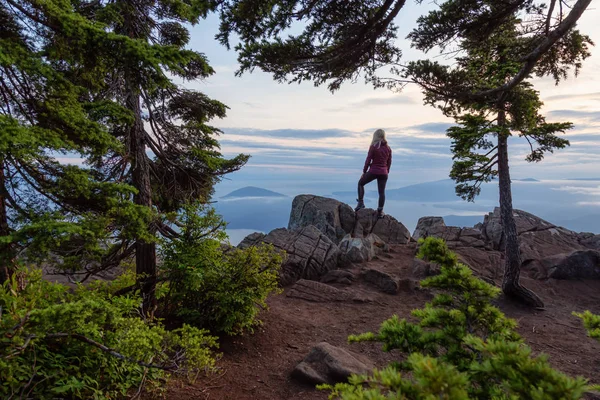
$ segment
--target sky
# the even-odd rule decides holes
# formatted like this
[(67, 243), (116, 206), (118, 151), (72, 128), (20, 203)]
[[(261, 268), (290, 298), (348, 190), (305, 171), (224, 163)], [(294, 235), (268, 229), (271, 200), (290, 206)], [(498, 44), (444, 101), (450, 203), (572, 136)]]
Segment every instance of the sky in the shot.
[[(237, 63), (235, 52), (220, 45), (214, 38), (218, 28), (218, 19), (214, 15), (191, 29), (191, 48), (205, 54), (216, 71), (215, 75), (203, 81), (183, 83), (187, 88), (199, 90), (229, 106), (227, 118), (211, 121), (225, 132), (220, 138), (223, 153), (229, 157), (241, 152), (253, 156), (241, 171), (232, 174), (217, 187), (217, 193), (223, 193), (248, 185), (258, 186), (292, 195), (302, 192), (323, 194), (354, 187), (360, 175), (372, 133), (377, 128), (385, 129), (393, 151), (394, 159), (388, 188), (447, 178), (451, 165), (450, 143), (444, 132), (453, 123), (434, 108), (423, 105), (420, 91), (414, 86), (407, 86), (400, 94), (384, 89), (375, 89), (361, 81), (346, 84), (332, 95), (325, 86), (315, 87), (309, 82), (294, 84), (277, 83), (271, 76), (258, 70), (236, 78)], [(510, 141), (511, 172), (514, 178), (559, 179), (600, 177), (600, 49), (592, 47), (592, 56), (584, 62), (580, 75), (576, 79), (573, 75), (556, 87), (551, 79), (538, 79), (533, 81), (545, 104), (543, 111), (549, 121), (571, 121), (576, 125), (566, 136), (572, 142), (570, 147), (549, 155), (540, 164), (529, 164), (524, 161), (528, 146), (517, 138)], [(408, 1), (395, 22), (400, 27), (399, 42), (404, 51), (404, 61), (432, 56), (413, 51), (404, 38), (414, 25), (415, 18), (433, 6), (428, 1), (418, 5)], [(578, 28), (600, 44), (600, 10), (592, 5), (581, 18)]]

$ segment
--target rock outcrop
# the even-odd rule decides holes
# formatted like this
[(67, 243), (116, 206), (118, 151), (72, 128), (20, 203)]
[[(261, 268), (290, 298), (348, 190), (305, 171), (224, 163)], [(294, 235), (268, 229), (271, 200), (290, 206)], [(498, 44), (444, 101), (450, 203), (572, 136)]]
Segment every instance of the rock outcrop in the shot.
[(260, 244), (265, 237), (266, 235), (257, 231), (246, 236), (237, 246), (239, 248), (243, 249)]
[(375, 234), (387, 244), (405, 244), (409, 242), (411, 238), (410, 232), (408, 230), (403, 224), (390, 215), (386, 215), (382, 218), (377, 218), (377, 211), (372, 209), (361, 209), (356, 214), (357, 223), (354, 230), (353, 235), (357, 237), (366, 237), (371, 234)]
[(353, 237), (349, 234), (347, 234), (338, 245), (342, 253), (344, 253), (348, 261), (359, 263), (370, 261), (378, 254), (387, 250), (389, 246), (375, 234), (370, 234), (365, 237)]
[(348, 205), (334, 199), (311, 195), (300, 195), (295, 197), (292, 203), (292, 208), (288, 225), (288, 230), (294, 230), (311, 225), (315, 226), (319, 230), (324, 234), (333, 242), (337, 244), (348, 234), (352, 232), (355, 222), (354, 210)]
[(578, 239), (580, 244), (587, 248), (598, 250), (600, 250), (600, 234), (595, 234), (587, 232), (583, 232), (585, 233), (579, 233), (578, 235)]
[(300, 279), (318, 280), (330, 271), (338, 268), (342, 254), (337, 246), (325, 235), (314, 226), (310, 225), (293, 231), (283, 228), (276, 229), (265, 235), (252, 234), (244, 239), (239, 246), (243, 248), (264, 243), (273, 245), (277, 249), (285, 251), (287, 255), (280, 272), (280, 281), (283, 286), (292, 284)]
[(524, 269), (537, 279), (545, 279), (549, 278), (560, 279), (600, 279), (600, 252), (595, 250), (579, 250), (566, 254), (557, 254), (537, 260), (531, 260), (524, 265)]
[[(593, 264), (595, 259), (592, 253), (583, 251), (591, 249), (600, 250), (600, 235), (588, 233), (577, 233), (555, 225), (532, 214), (519, 210), (513, 210), (520, 242), (520, 248), (523, 267), (538, 279), (566, 277), (561, 279), (591, 278), (595, 275)], [(461, 261), (467, 264), (481, 276), (496, 279), (503, 275), (503, 254), (504, 239), (499, 207), (484, 217), (483, 223), (471, 228), (462, 228), (447, 226), (441, 217), (424, 217), (420, 219), (413, 235), (415, 239), (431, 236), (444, 239), (450, 248), (458, 254)], [(581, 268), (577, 268), (570, 259), (581, 261)], [(426, 274), (424, 267), (420, 266), (419, 274)]]
[[(532, 214), (519, 210), (514, 210), (514, 215), (520, 242), (520, 246), (522, 262), (525, 263), (531, 260), (539, 259), (557, 254), (569, 253), (576, 250), (583, 250), (585, 247), (581, 244), (577, 233), (555, 225)], [(485, 239), (489, 243), (493, 249), (502, 251), (504, 246), (504, 240), (500, 214), (500, 210), (497, 206), (494, 211), (485, 216), (483, 224), (481, 229)]]
[(481, 230), (474, 228), (462, 228), (446, 225), (442, 217), (433, 217), (429, 216), (420, 218), (413, 234), (413, 239), (425, 238), (430, 236), (444, 239), (448, 244), (448, 246), (453, 248), (462, 247), (466, 247), (485, 248), (486, 244)]
[[(409, 243), (413, 239), (425, 238), (430, 236), (444, 239), (450, 248), (458, 254), (460, 260), (471, 267), (480, 277), (494, 280), (502, 277), (504, 268), (503, 248), (504, 240), (499, 207), (484, 217), (484, 222), (470, 228), (462, 228), (446, 225), (442, 217), (423, 217), (419, 220), (412, 237), (404, 225), (388, 214), (379, 220), (375, 210), (363, 209), (356, 212), (348, 205), (334, 199), (311, 195), (299, 195), (293, 201), (288, 227), (274, 230), (268, 234), (254, 233), (246, 237), (238, 246), (243, 248), (263, 243), (271, 244), (276, 248), (286, 252), (287, 256), (281, 271), (280, 280), (283, 286), (290, 285), (302, 279), (350, 285), (355, 277), (342, 273), (331, 273), (352, 263), (365, 263), (388, 251), (390, 245)], [(600, 235), (589, 233), (577, 233), (555, 225), (532, 214), (519, 210), (514, 210), (524, 271), (539, 279), (600, 279)], [(398, 279), (374, 269), (370, 269), (359, 276), (380, 291), (391, 294), (398, 293)], [(438, 272), (437, 266), (415, 261), (412, 273), (418, 278), (429, 276)], [(304, 284), (299, 286), (297, 292), (319, 289)], [(305, 294), (319, 299), (320, 293)]]
[(359, 356), (353, 354), (343, 349), (334, 346), (326, 342), (321, 342), (315, 346), (305, 358), (296, 366), (292, 372), (292, 377), (302, 382), (312, 385), (328, 383), (326, 384), (332, 384), (344, 382), (353, 374), (367, 374), (375, 367), (369, 360), (359, 360)]
[(446, 226), (443, 218), (438, 216), (426, 216), (419, 219), (416, 227), (413, 233), (412, 237), (416, 240), (430, 236), (436, 237)]
[(310, 195), (299, 195), (293, 200), (288, 229), (293, 230), (309, 225), (313, 225), (326, 235), (336, 244), (340, 243), (348, 233), (353, 237), (367, 237), (371, 234), (375, 234), (387, 244), (407, 244), (411, 237), (410, 233), (404, 225), (391, 216), (387, 215), (381, 219), (377, 219), (377, 211), (370, 209), (363, 209), (357, 213), (348, 205), (334, 199)]

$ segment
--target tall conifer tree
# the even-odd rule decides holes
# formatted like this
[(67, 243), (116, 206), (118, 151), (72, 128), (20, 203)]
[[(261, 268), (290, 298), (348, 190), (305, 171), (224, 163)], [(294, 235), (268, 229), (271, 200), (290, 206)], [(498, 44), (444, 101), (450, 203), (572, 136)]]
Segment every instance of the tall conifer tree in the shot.
[[(409, 77), (423, 89), (426, 103), (439, 107), (445, 115), (453, 117), (460, 124), (448, 130), (455, 161), (450, 175), (457, 182), (456, 193), (470, 202), (479, 194), (481, 184), (497, 176), (499, 185), (499, 198), (505, 255), (503, 290), (506, 295), (531, 306), (543, 307), (543, 302), (536, 294), (521, 286), (519, 281), (521, 260), (516, 224), (513, 213), (508, 146), (508, 138), (515, 134), (529, 142), (530, 151), (526, 158), (530, 162), (540, 162), (546, 153), (565, 147), (569, 142), (557, 135), (571, 128), (572, 123), (547, 123), (539, 112), (542, 105), (538, 93), (528, 81), (533, 75), (542, 76), (550, 75), (559, 83), (573, 67), (576, 75), (583, 60), (589, 56), (590, 39), (574, 28), (575, 22), (588, 5), (583, 1), (578, 2), (566, 18), (560, 10), (557, 16), (545, 6), (525, 3), (526, 8), (511, 7), (491, 1), (482, 2), (476, 9), (469, 1), (455, 0), (444, 3), (439, 9), (420, 19), (418, 27), (410, 35), (417, 48), (430, 50), (437, 46), (445, 49), (453, 40), (461, 54), (452, 67), (428, 61), (411, 62), (403, 73), (405, 77)], [(519, 18), (524, 11), (539, 17), (532, 23)], [(552, 31), (551, 22), (555, 16), (558, 20)], [(501, 19), (489, 17), (501, 14)]]
[[(66, 0), (30, 1), (0, 0), (1, 33), (2, 110), (0, 134), (4, 134), (0, 155), (4, 165), (0, 195), (2, 245), (11, 247), (16, 243), (36, 243), (39, 249), (59, 253), (73, 270), (83, 266), (84, 277), (118, 263), (134, 254), (146, 312), (153, 309), (156, 274), (155, 248), (158, 235), (168, 238), (177, 236), (177, 223), (171, 216), (189, 202), (208, 202), (213, 186), (223, 175), (239, 169), (249, 156), (241, 155), (229, 160), (220, 155), (217, 137), (221, 130), (207, 124), (212, 117), (225, 117), (226, 106), (198, 92), (187, 90), (174, 83), (174, 79), (193, 80), (207, 77), (214, 73), (203, 54), (187, 49), (190, 34), (184, 24), (196, 23), (215, 7), (216, 2), (204, 1), (163, 0), (70, 1)], [(77, 154), (85, 160), (86, 168), (59, 163), (56, 154)], [(30, 241), (34, 232), (46, 232), (36, 236), (37, 242)], [(10, 257), (5, 257), (4, 265), (10, 265)]]
[[(121, 253), (108, 245), (110, 226), (120, 219), (120, 223), (137, 215), (139, 210), (127, 199), (133, 191), (126, 186), (103, 181), (102, 177), (87, 167), (60, 163), (60, 157), (66, 155), (76, 158), (98, 159), (108, 151), (119, 151), (120, 145), (104, 126), (109, 123), (125, 118), (123, 113), (107, 104), (87, 101), (85, 89), (73, 83), (63, 70), (74, 61), (72, 57), (62, 58), (57, 54), (57, 42), (78, 42), (78, 32), (86, 22), (74, 13), (69, 2), (59, 1), (28, 1), (0, 0), (0, 282), (8, 278), (16, 264), (15, 257), (26, 248), (30, 255), (53, 253), (61, 257), (66, 268), (77, 268), (94, 263), (118, 263)], [(71, 49), (70, 56), (78, 50)]]
[[(212, 193), (213, 185), (225, 174), (238, 170), (249, 158), (244, 154), (231, 159), (222, 158), (216, 137), (221, 131), (207, 123), (211, 118), (225, 116), (226, 106), (198, 92), (185, 89), (174, 83), (174, 79), (190, 80), (203, 79), (214, 73), (204, 55), (186, 48), (190, 38), (186, 24), (195, 24), (215, 8), (216, 2), (200, 0), (117, 0), (104, 2), (82, 2), (77, 6), (80, 12), (115, 34), (112, 48), (105, 44), (95, 57), (85, 60), (87, 68), (100, 65), (106, 72), (106, 84), (99, 90), (96, 99), (111, 100), (126, 108), (132, 118), (127, 124), (117, 124), (111, 127), (111, 134), (124, 145), (124, 153), (114, 152), (98, 163), (98, 169), (108, 181), (128, 183), (136, 189), (135, 203), (152, 211), (154, 216), (149, 226), (150, 236), (138, 236), (135, 241), (136, 272), (144, 300), (144, 310), (151, 311), (155, 305), (156, 263), (156, 234), (169, 238), (178, 234), (168, 222), (167, 214), (180, 210), (185, 203), (197, 201), (207, 203)], [(132, 45), (125, 51), (121, 47), (122, 36)]]

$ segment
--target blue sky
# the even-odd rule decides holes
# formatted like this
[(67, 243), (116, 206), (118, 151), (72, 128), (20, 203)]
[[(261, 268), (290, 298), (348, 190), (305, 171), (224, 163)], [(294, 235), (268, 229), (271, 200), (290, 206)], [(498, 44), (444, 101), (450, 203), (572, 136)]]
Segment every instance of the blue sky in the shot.
[[(383, 88), (376, 90), (360, 81), (343, 85), (334, 95), (324, 87), (314, 87), (311, 83), (297, 84), (279, 84), (269, 75), (257, 70), (239, 77), (235, 76), (237, 65), (235, 52), (227, 50), (213, 39), (218, 27), (217, 17), (212, 16), (191, 30), (191, 47), (206, 54), (216, 71), (215, 75), (201, 82), (185, 82), (186, 87), (200, 90), (230, 106), (228, 117), (212, 123), (225, 131), (220, 140), (223, 152), (230, 156), (240, 152), (253, 155), (243, 171), (233, 174), (217, 188), (220, 193), (251, 184), (291, 194), (302, 191), (326, 192), (354, 186), (360, 174), (372, 132), (379, 127), (386, 130), (395, 155), (389, 186), (394, 187), (447, 178), (451, 166), (450, 143), (444, 131), (452, 122), (434, 108), (422, 105), (422, 95), (416, 87), (410, 85), (398, 94)], [(571, 147), (549, 155), (542, 163), (532, 165), (524, 161), (527, 144), (513, 138), (510, 145), (511, 171), (515, 178), (533, 177), (539, 179), (592, 178), (600, 175), (600, 49), (592, 48), (592, 57), (585, 61), (581, 73), (556, 86), (551, 79), (538, 79), (534, 83), (545, 103), (543, 110), (549, 121), (572, 121), (576, 127), (566, 135), (571, 141)], [(396, 22), (400, 29), (399, 37), (404, 38), (414, 24), (415, 18), (432, 6), (407, 3)], [(596, 42), (600, 42), (600, 10), (591, 7), (581, 18), (579, 28)], [(410, 49), (407, 40), (401, 39), (405, 61), (427, 56)]]

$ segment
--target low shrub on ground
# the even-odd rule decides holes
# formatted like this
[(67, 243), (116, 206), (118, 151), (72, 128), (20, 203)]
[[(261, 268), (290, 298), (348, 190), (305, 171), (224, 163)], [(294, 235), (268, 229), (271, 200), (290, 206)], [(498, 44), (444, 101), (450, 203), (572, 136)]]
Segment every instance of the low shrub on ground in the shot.
[(418, 322), (411, 322), (394, 316), (382, 324), (378, 333), (368, 333), (349, 337), (350, 342), (371, 341), (383, 342), (383, 351), (399, 350), (403, 357), (383, 370), (375, 370), (371, 376), (352, 376), (349, 383), (321, 387), (331, 391), (330, 399), (339, 398), (347, 400), (370, 399), (547, 399), (580, 399), (587, 388), (584, 378), (572, 378), (552, 368), (546, 355), (533, 356), (531, 350), (515, 332), (516, 322), (508, 318), (490, 302), (501, 293), (499, 289), (475, 277), (467, 266), (458, 262), (457, 255), (450, 251), (441, 239), (429, 238), (421, 240), (418, 256), (440, 265), (441, 274), (425, 279), (421, 284), (438, 292), (434, 299), (423, 308), (412, 312)]
[[(582, 319), (584, 326), (588, 333), (590, 337), (600, 341), (600, 315), (596, 315), (588, 311), (581, 313), (572, 313), (576, 316)], [(596, 394), (598, 397), (600, 390), (600, 384), (596, 384), (591, 387), (593, 391), (597, 392)]]
[(171, 240), (162, 247), (161, 279), (163, 282), (159, 288), (160, 314), (196, 326), (208, 329), (215, 334), (239, 334), (245, 331), (250, 331), (260, 322), (257, 317), (260, 310), (267, 307), (266, 300), (269, 294), (278, 292), (278, 273), (283, 257), (270, 246), (251, 247), (243, 250), (222, 244), (226, 238), (223, 220), (211, 209), (199, 209), (195, 206), (190, 206), (183, 210), (178, 220), (182, 221), (180, 237)]
[(574, 313), (574, 315), (582, 319), (585, 328), (588, 332), (589, 336), (600, 341), (600, 316), (593, 314), (589, 311), (586, 311), (582, 313)]
[(4, 399), (28, 398), (43, 399), (57, 398), (110, 399), (119, 398), (140, 389), (144, 382), (154, 387), (172, 372), (193, 373), (212, 368), (215, 360), (213, 352), (217, 340), (206, 331), (187, 325), (172, 331), (166, 330), (160, 321), (143, 319), (138, 312), (142, 300), (135, 296), (113, 296), (109, 283), (97, 284), (72, 290), (64, 285), (44, 281), (39, 270), (28, 271), (23, 269), (0, 288), (0, 397)]

